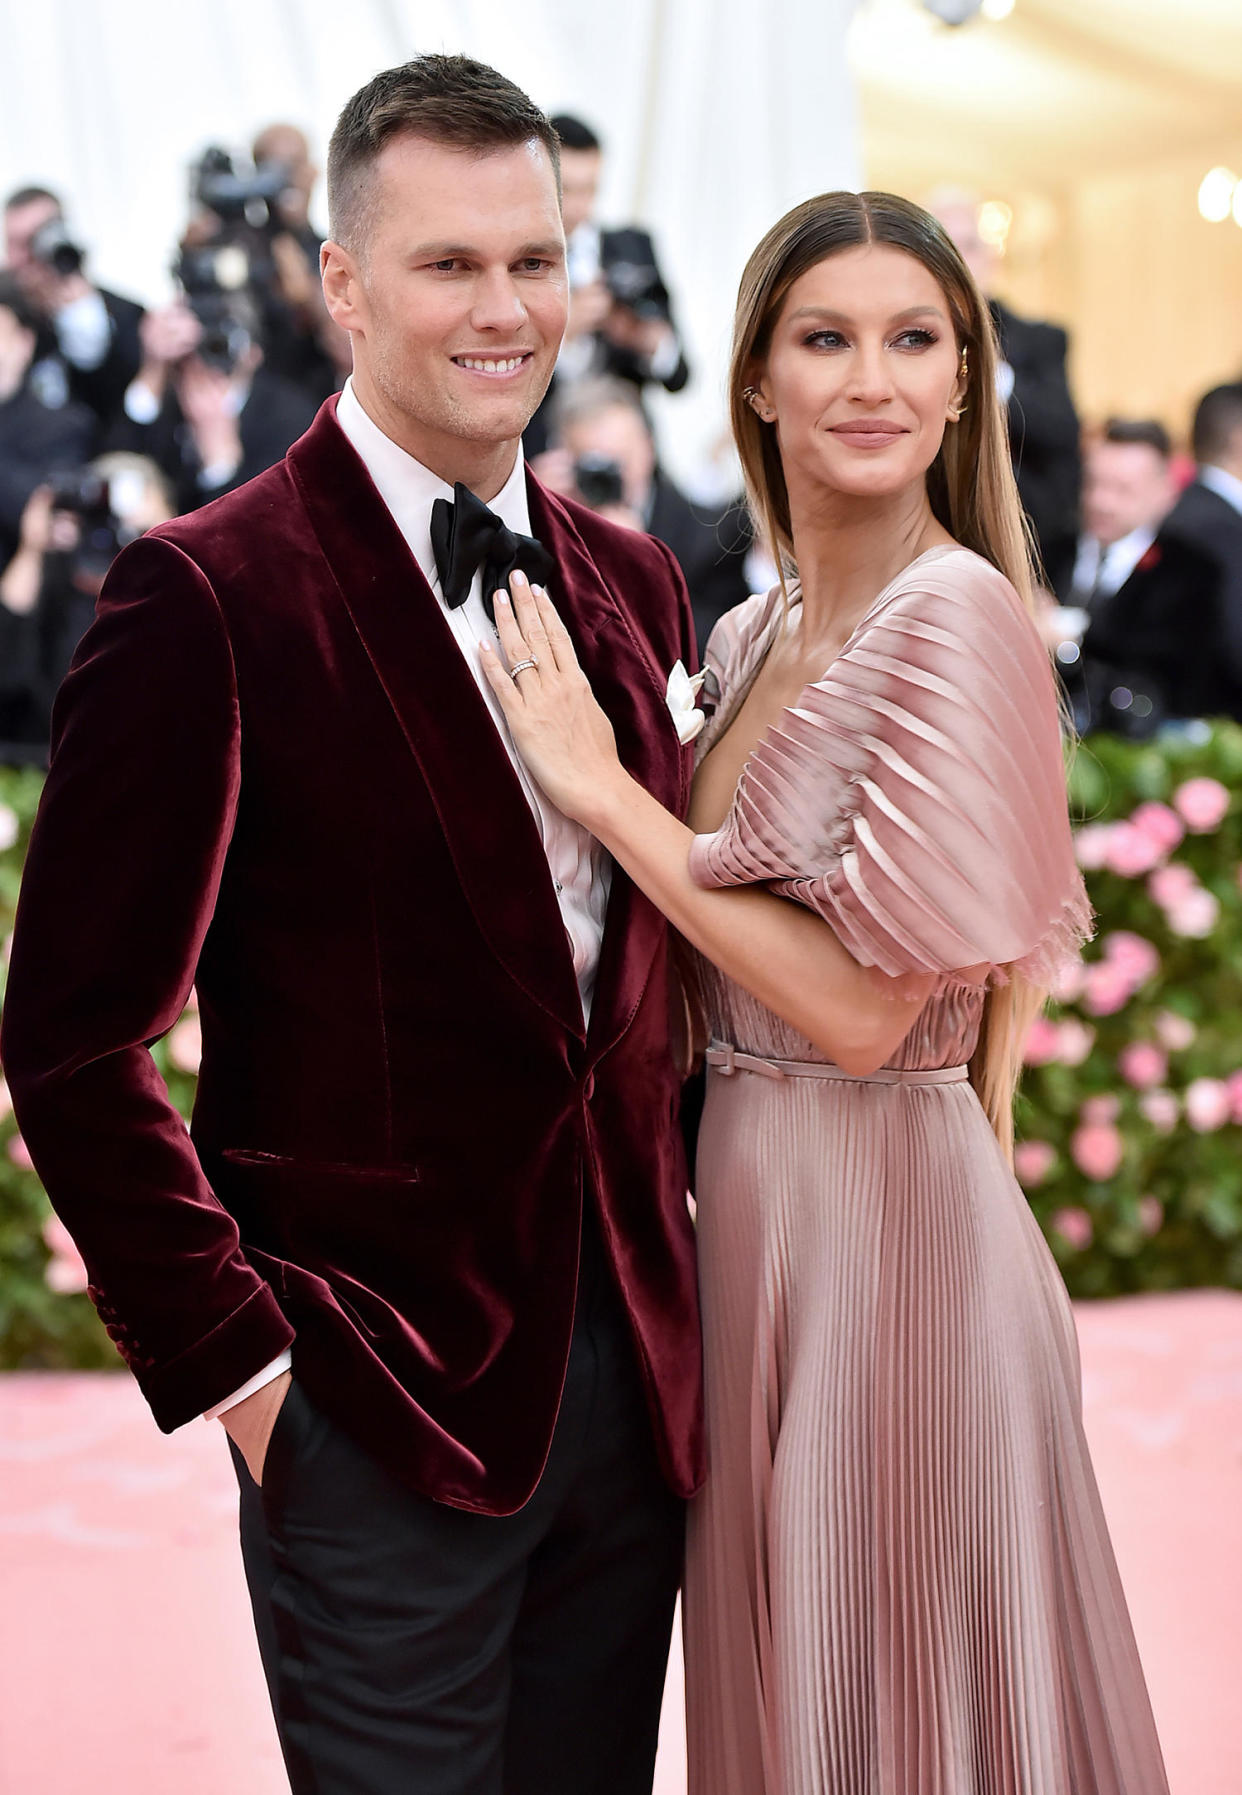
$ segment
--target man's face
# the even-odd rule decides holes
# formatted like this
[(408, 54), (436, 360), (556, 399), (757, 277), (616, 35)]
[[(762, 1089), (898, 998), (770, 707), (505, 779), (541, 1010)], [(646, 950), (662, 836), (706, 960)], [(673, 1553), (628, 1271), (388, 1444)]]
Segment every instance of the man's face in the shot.
[(386, 144), (373, 171), (374, 210), (356, 255), (329, 244), (324, 250), (325, 292), (332, 315), (353, 337), (355, 381), (361, 398), (377, 412), (377, 420), (418, 459), (446, 477), (468, 478), (455, 470), (490, 449), (516, 443), (549, 384), (567, 317), (565, 254), (554, 171), (546, 149), (536, 141), (479, 155), (410, 135)]
[(1088, 534), (1107, 547), (1140, 528), (1157, 528), (1172, 504), (1174, 495), (1168, 462), (1150, 445), (1139, 443), (1115, 443), (1104, 441), (1093, 445), (1086, 458), (1082, 499), (1083, 525)]
[(597, 198), (602, 169), (602, 156), (599, 150), (576, 150), (562, 147), (561, 154), (562, 215), (565, 234), (570, 237), (578, 227), (593, 216)]
[(60, 216), (60, 208), (53, 200), (38, 199), (6, 209), (4, 214), (5, 236), (5, 263), (27, 292), (37, 300), (41, 295), (46, 284), (48, 271), (32, 254), (31, 243), (38, 231), (50, 220)]
[(575, 460), (592, 454), (614, 462), (621, 468), (625, 504), (640, 514), (645, 511), (654, 472), (655, 458), (651, 437), (643, 419), (632, 406), (611, 403), (597, 414), (572, 421), (564, 431), (564, 444)]

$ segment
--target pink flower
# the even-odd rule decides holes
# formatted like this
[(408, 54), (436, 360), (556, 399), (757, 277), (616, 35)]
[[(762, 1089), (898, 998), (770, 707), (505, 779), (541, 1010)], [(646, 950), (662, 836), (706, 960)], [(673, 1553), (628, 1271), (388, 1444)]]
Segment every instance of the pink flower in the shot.
[(1103, 938), (1102, 945), (1105, 961), (1121, 970), (1135, 990), (1159, 971), (1160, 959), (1158, 952), (1149, 940), (1131, 931), (1118, 930), (1110, 933)]
[(1051, 980), (1050, 995), (1058, 1004), (1066, 1004), (1074, 1002), (1080, 997), (1084, 988), (1086, 973), (1086, 968), (1081, 959), (1076, 958), (1065, 962), (1061, 965)]
[(1162, 1045), (1171, 1052), (1181, 1051), (1193, 1044), (1196, 1034), (1195, 1025), (1174, 1011), (1162, 1010), (1155, 1019), (1155, 1031)]
[(1163, 857), (1164, 851), (1156, 841), (1142, 830), (1127, 822), (1114, 824), (1105, 849), (1105, 864), (1109, 870), (1123, 877), (1132, 878), (1151, 871)]
[(1230, 793), (1222, 783), (1210, 777), (1197, 777), (1183, 783), (1173, 794), (1173, 802), (1188, 828), (1195, 833), (1210, 833), (1219, 827), (1230, 807)]
[(1167, 1055), (1157, 1046), (1149, 1042), (1136, 1041), (1128, 1044), (1119, 1055), (1119, 1069), (1129, 1084), (1140, 1090), (1162, 1084), (1167, 1075), (1168, 1065)]
[(1081, 1207), (1067, 1207), (1059, 1210), (1052, 1216), (1052, 1226), (1074, 1250), (1082, 1251), (1091, 1244), (1093, 1237), (1093, 1225), (1090, 1215)]
[(1219, 919), (1220, 905), (1216, 897), (1204, 888), (1198, 888), (1167, 911), (1167, 925), (1175, 933), (1189, 939), (1203, 939), (1212, 933)]
[(1193, 871), (1182, 863), (1174, 862), (1155, 869), (1149, 877), (1147, 884), (1148, 893), (1154, 902), (1166, 909), (1176, 906), (1202, 887)]
[(1033, 1188), (1042, 1183), (1051, 1168), (1056, 1156), (1054, 1147), (1048, 1141), (1033, 1139), (1016, 1143), (1014, 1151), (1014, 1167), (1017, 1178), (1026, 1188)]
[(1186, 1116), (1190, 1125), (1196, 1132), (1205, 1133), (1215, 1131), (1231, 1119), (1232, 1101), (1228, 1088), (1222, 1080), (1208, 1077), (1202, 1077), (1192, 1081), (1185, 1091), (1184, 1099)]
[(1060, 1028), (1046, 1016), (1040, 1015), (1033, 1020), (1027, 1035), (1024, 1050), (1025, 1063), (1032, 1066), (1043, 1066), (1057, 1059), (1060, 1041)]
[(1242, 1071), (1235, 1071), (1229, 1075), (1225, 1082), (1231, 1105), (1231, 1121), (1242, 1126)]
[(1133, 994), (1133, 987), (1123, 968), (1110, 961), (1102, 961), (1087, 967), (1085, 983), (1084, 1006), (1092, 1016), (1106, 1016), (1121, 1011)]
[(33, 1164), (28, 1147), (20, 1134), (16, 1134), (9, 1139), (7, 1146), (7, 1154), (12, 1163), (21, 1168), (29, 1170), (33, 1170)]
[(1181, 841), (1185, 833), (1183, 822), (1174, 810), (1162, 803), (1149, 801), (1139, 805), (1130, 818), (1130, 823), (1158, 845), (1162, 853), (1171, 852)]
[(1179, 1099), (1172, 1091), (1163, 1088), (1144, 1092), (1138, 1102), (1138, 1108), (1147, 1121), (1161, 1134), (1169, 1134), (1176, 1128), (1181, 1114)]
[(1115, 1175), (1123, 1159), (1124, 1145), (1121, 1134), (1112, 1122), (1086, 1122), (1076, 1130), (1071, 1138), (1071, 1153), (1078, 1168), (1093, 1182), (1105, 1182)]
[(1162, 1226), (1164, 1217), (1163, 1206), (1157, 1198), (1147, 1193), (1139, 1200), (1139, 1225), (1143, 1234), (1150, 1237), (1158, 1233)]
[(1095, 1043), (1096, 1031), (1079, 1019), (1071, 1017), (1062, 1020), (1059, 1026), (1059, 1050), (1057, 1056), (1065, 1066), (1075, 1067), (1081, 1065), (1088, 1057)]
[(1086, 1099), (1081, 1106), (1081, 1121), (1092, 1124), (1103, 1124), (1115, 1122), (1120, 1114), (1120, 1098), (1114, 1094), (1103, 1094)]
[(54, 1214), (45, 1221), (42, 1231), (44, 1240), (52, 1255), (45, 1268), (45, 1280), (49, 1288), (59, 1294), (73, 1294), (87, 1289), (89, 1279), (86, 1267), (68, 1231)]
[(1114, 825), (1101, 823), (1089, 823), (1078, 829), (1074, 835), (1075, 854), (1080, 867), (1089, 871), (1098, 870), (1105, 866)]
[(174, 1066), (187, 1073), (197, 1073), (200, 1065), (202, 1044), (201, 1026), (196, 1015), (187, 1013), (172, 1029), (168, 1038), (169, 1058)]

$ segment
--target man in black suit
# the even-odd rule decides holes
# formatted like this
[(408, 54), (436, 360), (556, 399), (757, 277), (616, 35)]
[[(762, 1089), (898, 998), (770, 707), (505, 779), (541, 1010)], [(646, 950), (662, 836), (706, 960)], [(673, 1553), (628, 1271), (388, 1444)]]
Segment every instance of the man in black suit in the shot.
[(1083, 644), (1084, 657), (1125, 667), (1135, 688), (1141, 681), (1161, 694), (1165, 713), (1173, 717), (1227, 715), (1242, 721), (1242, 382), (1213, 388), (1199, 403), (1192, 428), (1192, 448), (1199, 465), (1197, 475), (1168, 514), (1152, 546), (1124, 587), (1095, 616)]
[(690, 370), (673, 319), (670, 295), (658, 265), (650, 232), (636, 225), (602, 230), (593, 219), (602, 171), (602, 145), (596, 133), (579, 119), (563, 113), (551, 119), (561, 144), (564, 222), (571, 289), (570, 317), (552, 385), (523, 438), (527, 455), (539, 454), (550, 445), (555, 397), (576, 381), (606, 375), (630, 381), (639, 392), (650, 382), (676, 394), (689, 382)]
[(980, 234), (978, 201), (954, 189), (933, 195), (929, 205), (958, 248), (988, 301), (999, 339), (998, 393), (1007, 410), (1011, 451), (1021, 499), (1034, 532), (1039, 553), (1051, 586), (1056, 590), (1073, 560), (1077, 535), (1081, 468), (1078, 420), (1067, 377), (1068, 336), (1059, 326), (1020, 317), (992, 295), (998, 260), (996, 249)]
[(659, 465), (652, 430), (635, 387), (616, 378), (582, 382), (567, 393), (557, 410), (557, 451), (543, 458), (543, 469), (569, 497), (577, 497), (616, 521), (644, 530), (669, 546), (682, 569), (690, 595), (700, 656), (715, 621), (750, 595), (743, 562), (752, 540), (746, 512), (741, 502), (722, 508), (696, 507)]
[(38, 319), (12, 276), (0, 271), (0, 573), (18, 550), (22, 516), (30, 497), (54, 470), (74, 469), (86, 461), (91, 451), (95, 423), (86, 408), (71, 401), (49, 406), (30, 379), (38, 340)]
[(137, 372), (141, 357), (139, 331), (144, 309), (136, 302), (94, 285), (84, 271), (82, 250), (67, 230), (61, 200), (47, 188), (29, 185), (11, 194), (4, 205), (5, 262), (42, 322), (48, 344), (63, 367), (69, 397), (89, 407), (103, 432), (119, 413), (126, 389)]

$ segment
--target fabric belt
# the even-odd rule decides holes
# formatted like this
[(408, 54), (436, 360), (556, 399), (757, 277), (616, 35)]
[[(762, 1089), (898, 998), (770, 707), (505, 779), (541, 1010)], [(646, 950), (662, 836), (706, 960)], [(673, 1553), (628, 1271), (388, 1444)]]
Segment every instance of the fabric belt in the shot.
[(968, 1069), (966, 1065), (929, 1069), (906, 1069), (882, 1068), (865, 1077), (853, 1075), (834, 1065), (818, 1062), (766, 1059), (740, 1051), (731, 1043), (712, 1042), (705, 1054), (706, 1064), (721, 1075), (731, 1076), (742, 1070), (777, 1080), (793, 1077), (857, 1083), (922, 1085), (943, 1085), (968, 1081)]

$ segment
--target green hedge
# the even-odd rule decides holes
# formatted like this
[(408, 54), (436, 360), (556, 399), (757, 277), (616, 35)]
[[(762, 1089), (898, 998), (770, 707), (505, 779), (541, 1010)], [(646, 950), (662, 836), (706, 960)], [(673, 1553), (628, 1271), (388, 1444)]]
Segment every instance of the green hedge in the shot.
[[(1071, 799), (1099, 929), (1082, 967), (1032, 1033), (1018, 1116), (1018, 1167), (1029, 1197), (1075, 1296), (1217, 1283), (1242, 1289), (1242, 883), (1242, 730), (1225, 724), (1145, 746), (1097, 736), (1080, 744), (1071, 769)], [(82, 1289), (83, 1271), (26, 1158), (7, 1099), (0, 1086), (0, 1368), (113, 1366), (119, 1362)], [(42, 781), (36, 772), (0, 770), (0, 930), (7, 944), (28, 834)], [(188, 1015), (154, 1053), (180, 1111), (188, 1115), (194, 1089), (195, 1019)]]

